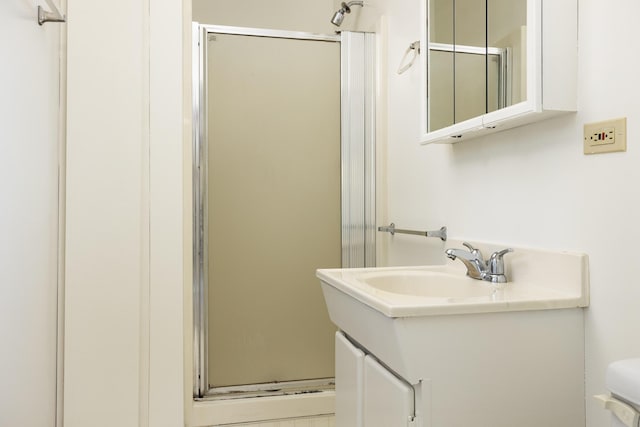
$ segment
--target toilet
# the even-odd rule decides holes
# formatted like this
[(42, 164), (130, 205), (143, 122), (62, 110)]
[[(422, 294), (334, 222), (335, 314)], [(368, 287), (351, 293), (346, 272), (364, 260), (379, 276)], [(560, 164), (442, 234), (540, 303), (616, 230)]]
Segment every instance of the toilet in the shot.
[(615, 362), (609, 365), (606, 374), (606, 385), (610, 392), (610, 395), (604, 395), (594, 397), (601, 402), (605, 408), (612, 412), (612, 427), (640, 427), (640, 358), (635, 359), (628, 359)]

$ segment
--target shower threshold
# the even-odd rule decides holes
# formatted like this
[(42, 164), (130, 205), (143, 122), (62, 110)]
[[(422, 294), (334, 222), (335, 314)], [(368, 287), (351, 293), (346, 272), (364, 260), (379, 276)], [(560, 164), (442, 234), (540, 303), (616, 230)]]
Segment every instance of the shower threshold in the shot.
[(335, 389), (335, 378), (323, 378), (321, 379), (289, 381), (255, 384), (219, 387), (211, 388), (206, 395), (201, 398), (196, 398), (197, 401), (208, 401), (238, 399), (249, 398), (291, 395), (300, 395), (314, 393), (319, 393), (325, 391), (331, 391)]

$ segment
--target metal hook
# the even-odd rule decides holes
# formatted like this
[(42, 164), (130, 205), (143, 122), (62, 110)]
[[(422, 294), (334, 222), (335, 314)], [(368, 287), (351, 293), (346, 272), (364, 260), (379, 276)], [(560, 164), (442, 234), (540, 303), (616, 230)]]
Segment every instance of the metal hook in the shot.
[[(416, 41), (411, 43), (405, 52), (403, 56), (399, 67), (397, 71), (398, 74), (402, 74), (412, 66), (420, 52), (420, 41)], [(404, 64), (409, 54), (413, 50), (414, 54), (410, 61), (406, 64)]]

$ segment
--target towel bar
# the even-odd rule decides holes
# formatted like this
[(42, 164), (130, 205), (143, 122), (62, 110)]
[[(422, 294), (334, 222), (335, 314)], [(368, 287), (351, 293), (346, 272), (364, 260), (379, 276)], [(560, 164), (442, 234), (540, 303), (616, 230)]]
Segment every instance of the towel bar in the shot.
[(447, 229), (445, 225), (438, 230), (432, 231), (416, 231), (412, 230), (400, 229), (395, 228), (395, 224), (392, 223), (388, 226), (382, 226), (378, 227), (378, 231), (383, 232), (389, 232), (392, 236), (396, 233), (404, 234), (417, 235), (428, 237), (432, 237), (439, 238), (443, 241), (447, 241)]

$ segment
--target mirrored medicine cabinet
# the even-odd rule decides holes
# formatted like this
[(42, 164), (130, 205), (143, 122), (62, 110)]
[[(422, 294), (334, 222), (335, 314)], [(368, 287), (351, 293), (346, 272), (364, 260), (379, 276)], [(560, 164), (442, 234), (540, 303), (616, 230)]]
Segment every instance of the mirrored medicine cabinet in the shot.
[(421, 64), (422, 68), (421, 107), (421, 143), (455, 143), (573, 111), (577, 109), (577, 0), (422, 0)]

